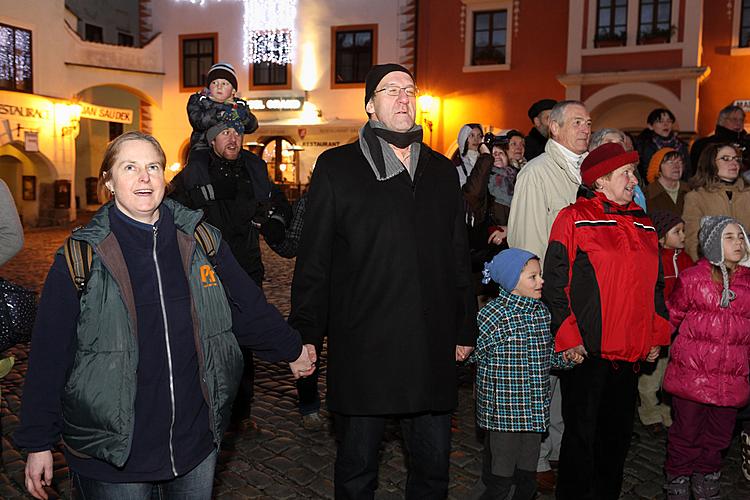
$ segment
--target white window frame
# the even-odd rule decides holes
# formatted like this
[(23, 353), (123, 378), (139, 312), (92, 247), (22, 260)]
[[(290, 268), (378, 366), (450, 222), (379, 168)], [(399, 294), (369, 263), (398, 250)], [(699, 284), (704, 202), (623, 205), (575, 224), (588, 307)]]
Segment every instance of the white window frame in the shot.
[(734, 7), (733, 11), (731, 44), (730, 55), (737, 56), (750, 55), (750, 47), (739, 47), (740, 39), (740, 27), (742, 12), (742, 0), (734, 0)]
[(672, 0), (671, 25), (676, 28), (668, 43), (652, 44), (637, 44), (638, 36), (640, 0), (628, 0), (627, 7), (627, 37), (625, 45), (614, 47), (596, 47), (595, 41), (598, 13), (597, 9), (598, 5), (597, 0), (589, 0), (587, 31), (586, 35), (586, 48), (582, 51), (582, 55), (600, 55), (639, 52), (648, 52), (678, 49), (682, 49), (685, 43), (677, 42), (679, 35), (680, 0)]
[[(506, 71), (511, 69), (511, 53), (513, 33), (513, 4), (512, 0), (463, 0), (466, 9), (465, 16), (465, 33), (464, 37), (465, 49), (463, 71), (465, 73), (475, 72)], [(507, 10), (506, 23), (506, 56), (504, 64), (481, 65), (472, 65), (472, 56), (474, 33), (474, 12), (494, 11), (497, 10)]]

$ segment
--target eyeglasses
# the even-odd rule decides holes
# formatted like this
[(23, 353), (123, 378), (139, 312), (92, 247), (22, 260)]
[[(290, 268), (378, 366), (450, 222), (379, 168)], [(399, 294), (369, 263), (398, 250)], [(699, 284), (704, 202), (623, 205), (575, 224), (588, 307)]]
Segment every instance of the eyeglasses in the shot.
[(733, 161), (742, 162), (742, 157), (740, 156), (721, 156), (716, 158), (718, 159), (716, 160), (721, 160), (725, 162), (729, 162)]
[(403, 90), (406, 96), (410, 98), (416, 97), (419, 93), (419, 90), (415, 86), (400, 87), (396, 85), (389, 85), (381, 89), (375, 91), (374, 94), (385, 92), (385, 94), (392, 97), (396, 97), (400, 95), (401, 91)]

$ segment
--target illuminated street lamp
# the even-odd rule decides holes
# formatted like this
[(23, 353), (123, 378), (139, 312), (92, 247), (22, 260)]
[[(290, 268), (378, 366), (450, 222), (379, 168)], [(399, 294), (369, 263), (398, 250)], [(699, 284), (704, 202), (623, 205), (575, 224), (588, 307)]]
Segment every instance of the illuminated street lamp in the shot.
[(423, 124), (428, 128), (429, 132), (429, 146), (432, 147), (432, 138), (433, 122), (431, 119), (431, 114), (433, 111), (436, 103), (436, 99), (432, 95), (428, 94), (421, 94), (418, 99), (418, 104), (421, 112)]

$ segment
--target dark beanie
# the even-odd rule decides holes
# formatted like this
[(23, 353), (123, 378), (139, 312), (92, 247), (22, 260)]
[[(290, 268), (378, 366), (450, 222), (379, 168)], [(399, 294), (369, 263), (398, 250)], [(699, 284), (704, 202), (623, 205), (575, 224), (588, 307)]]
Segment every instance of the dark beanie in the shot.
[(529, 109), (527, 114), (530, 120), (532, 120), (537, 117), (540, 113), (547, 110), (551, 110), (557, 103), (557, 101), (550, 99), (543, 99), (534, 103)]
[(680, 216), (673, 212), (666, 210), (654, 210), (649, 212), (650, 217), (656, 230), (659, 239), (664, 238), (669, 231), (680, 223), (684, 223), (684, 220)]
[(365, 96), (364, 100), (365, 106), (374, 95), (375, 90), (382, 79), (388, 74), (392, 72), (403, 72), (409, 75), (414, 80), (412, 73), (406, 68), (398, 64), (392, 63), (387, 63), (389, 64), (374, 65), (369, 71), (366, 76), (365, 85)]
[(207, 87), (213, 81), (217, 79), (225, 79), (230, 83), (235, 90), (237, 90), (238, 86), (237, 76), (233, 67), (231, 64), (224, 62), (220, 62), (212, 65), (207, 74), (206, 83)]

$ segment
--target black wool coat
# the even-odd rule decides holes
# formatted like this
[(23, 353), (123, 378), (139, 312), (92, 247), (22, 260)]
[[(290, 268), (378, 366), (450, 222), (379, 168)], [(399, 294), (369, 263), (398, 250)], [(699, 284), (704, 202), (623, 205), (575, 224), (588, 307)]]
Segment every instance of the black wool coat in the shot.
[(320, 344), (328, 336), (327, 404), (331, 411), (352, 415), (380, 415), (452, 410), (457, 404), (455, 345), (476, 345), (476, 303), (470, 284), (470, 267), (463, 205), (456, 170), (449, 160), (422, 144), (414, 182), (406, 170), (386, 181), (378, 181), (357, 142), (326, 151), (318, 159), (312, 179), (302, 237), (293, 280), (291, 324), (302, 333), (304, 343)]

